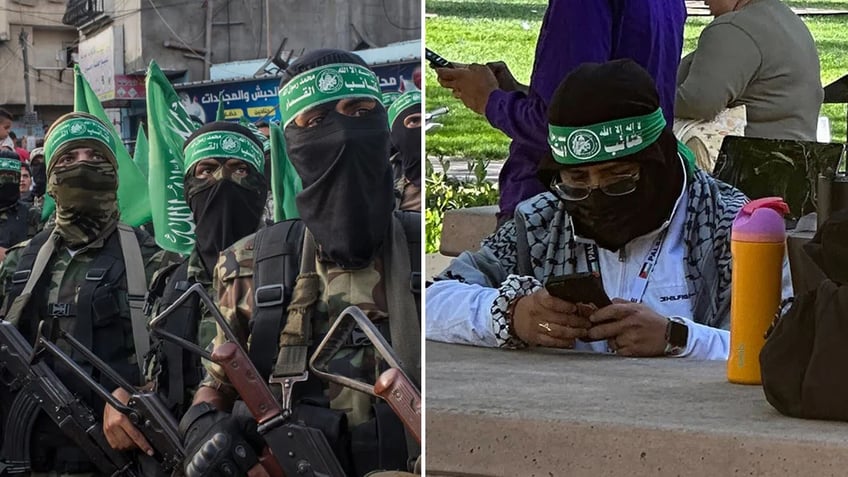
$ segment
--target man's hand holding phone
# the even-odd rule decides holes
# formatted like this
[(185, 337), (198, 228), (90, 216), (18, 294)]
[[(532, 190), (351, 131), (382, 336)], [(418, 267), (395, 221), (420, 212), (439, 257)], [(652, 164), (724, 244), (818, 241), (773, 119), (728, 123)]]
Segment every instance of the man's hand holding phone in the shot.
[(600, 340), (607, 340), (609, 348), (617, 354), (624, 356), (641, 357), (664, 356), (667, 344), (666, 333), (669, 322), (668, 318), (657, 313), (646, 305), (616, 298), (612, 304), (596, 311), (590, 318), (592, 325), (588, 332), (588, 339), (595, 341)]
[(573, 348), (575, 340), (586, 337), (591, 324), (590, 320), (584, 316), (580, 316), (576, 305), (553, 296), (544, 288), (521, 298), (514, 305), (512, 316), (512, 325), (513, 331), (518, 338), (531, 345), (559, 348)]

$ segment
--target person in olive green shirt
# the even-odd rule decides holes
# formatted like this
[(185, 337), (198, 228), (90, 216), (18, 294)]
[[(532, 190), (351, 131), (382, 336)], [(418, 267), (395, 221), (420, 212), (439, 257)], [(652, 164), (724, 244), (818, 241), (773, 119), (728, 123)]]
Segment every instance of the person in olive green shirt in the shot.
[(823, 98), (819, 58), (812, 35), (802, 19), (780, 0), (706, 0), (715, 18), (701, 33), (696, 50), (682, 59), (678, 72), (678, 85), (675, 104), (675, 117), (710, 121), (724, 109), (744, 105), (747, 109), (746, 137), (816, 141), (817, 124)]

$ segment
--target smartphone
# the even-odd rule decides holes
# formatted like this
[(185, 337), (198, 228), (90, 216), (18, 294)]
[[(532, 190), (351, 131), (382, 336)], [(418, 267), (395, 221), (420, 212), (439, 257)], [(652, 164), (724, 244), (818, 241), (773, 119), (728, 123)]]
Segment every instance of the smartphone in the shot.
[(444, 58), (428, 48), (425, 48), (425, 55), (426, 59), (430, 62), (431, 66), (435, 68), (454, 68), (454, 65), (449, 61)]
[(561, 276), (555, 276), (548, 279), (545, 285), (546, 290), (553, 296), (572, 303), (578, 303), (591, 304), (599, 309), (612, 304), (610, 299), (604, 290), (600, 277), (590, 272)]

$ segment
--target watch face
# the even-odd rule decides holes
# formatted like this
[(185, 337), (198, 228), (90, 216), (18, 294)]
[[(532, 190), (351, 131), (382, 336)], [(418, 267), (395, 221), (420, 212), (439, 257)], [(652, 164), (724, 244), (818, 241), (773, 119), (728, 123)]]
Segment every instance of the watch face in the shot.
[(670, 326), (668, 342), (673, 347), (685, 348), (688, 341), (688, 329), (687, 325), (675, 321), (671, 321)]

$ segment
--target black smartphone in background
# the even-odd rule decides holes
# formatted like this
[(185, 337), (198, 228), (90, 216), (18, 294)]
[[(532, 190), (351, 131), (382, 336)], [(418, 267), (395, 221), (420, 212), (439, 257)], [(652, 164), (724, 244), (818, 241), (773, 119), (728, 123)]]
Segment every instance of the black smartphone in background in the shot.
[(545, 284), (545, 288), (551, 295), (566, 301), (577, 304), (577, 303), (592, 304), (599, 309), (612, 304), (603, 287), (600, 277), (590, 272), (568, 275), (550, 277)]
[(454, 68), (454, 65), (449, 61), (444, 58), (428, 48), (425, 48), (425, 55), (426, 59), (430, 62), (431, 66), (435, 68)]

